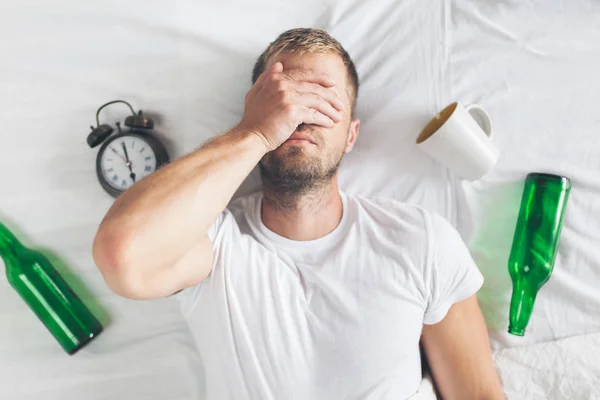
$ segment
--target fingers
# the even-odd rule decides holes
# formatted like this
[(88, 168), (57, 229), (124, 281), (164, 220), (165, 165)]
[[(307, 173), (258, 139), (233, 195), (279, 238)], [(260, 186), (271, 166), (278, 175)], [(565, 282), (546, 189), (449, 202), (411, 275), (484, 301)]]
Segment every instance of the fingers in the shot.
[(335, 83), (329, 74), (308, 69), (294, 69), (285, 71), (282, 62), (276, 62), (260, 75), (250, 93), (259, 98), (270, 99), (283, 105), (285, 112), (291, 120), (293, 126), (297, 126), (303, 123), (317, 125), (327, 128), (333, 127), (335, 123), (342, 121), (342, 112), (344, 105), (336, 91), (332, 89)]
[(274, 73), (279, 73), (283, 71), (283, 64), (280, 62), (275, 62), (271, 67), (269, 70)]
[(318, 84), (324, 87), (332, 87), (336, 84), (329, 74), (308, 69), (293, 69), (282, 73), (284, 79), (291, 81), (295, 81), (308, 82)]
[(342, 121), (342, 114), (323, 97), (318, 94), (314, 93), (301, 93), (297, 95), (297, 100), (299, 104), (305, 107), (316, 110), (321, 114), (323, 114), (333, 121), (338, 122)]
[(315, 93), (325, 99), (325, 100), (339, 111), (343, 110), (344, 105), (341, 99), (337, 93), (333, 89), (329, 88), (325, 88), (319, 84), (306, 82), (297, 82), (292, 84), (298, 93)]
[(261, 74), (257, 80), (256, 84), (261, 83), (266, 79), (270, 77), (272, 79), (282, 79), (296, 83), (297, 82), (305, 82), (319, 85), (323, 87), (328, 88), (335, 86), (335, 82), (330, 75), (324, 72), (320, 72), (309, 69), (294, 69), (283, 72), (283, 64), (280, 62), (275, 62), (272, 66)]
[(272, 65), (259, 76), (254, 85), (258, 85), (262, 84), (263, 81), (269, 77), (275, 77), (275, 76), (283, 71), (283, 64), (280, 62), (276, 62)]
[(301, 123), (318, 125), (327, 128), (331, 128), (334, 126), (334, 122), (331, 118), (314, 108), (310, 108), (303, 106), (299, 106), (297, 115)]

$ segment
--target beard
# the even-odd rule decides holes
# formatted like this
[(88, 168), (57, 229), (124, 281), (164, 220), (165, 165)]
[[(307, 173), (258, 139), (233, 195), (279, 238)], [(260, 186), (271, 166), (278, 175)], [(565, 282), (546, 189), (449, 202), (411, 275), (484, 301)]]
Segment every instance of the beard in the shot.
[(330, 182), (332, 178), (337, 172), (344, 154), (344, 149), (340, 149), (327, 156), (320, 156), (310, 152), (302, 146), (287, 145), (285, 149), (277, 149), (267, 154), (259, 163), (259, 169), (263, 183), (272, 191), (280, 196), (295, 197), (314, 191)]

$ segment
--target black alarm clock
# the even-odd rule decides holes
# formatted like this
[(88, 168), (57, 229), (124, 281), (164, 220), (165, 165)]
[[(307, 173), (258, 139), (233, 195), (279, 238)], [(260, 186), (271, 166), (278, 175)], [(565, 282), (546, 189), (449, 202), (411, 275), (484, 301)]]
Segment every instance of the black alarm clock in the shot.
[[(141, 110), (136, 114), (131, 105), (123, 100), (115, 100), (103, 105), (97, 110), (96, 117), (97, 125), (88, 136), (87, 141), (88, 145), (93, 148), (103, 143), (99, 150), (96, 160), (96, 174), (102, 188), (112, 196), (117, 197), (134, 184), (169, 162), (169, 156), (164, 146), (159, 139), (151, 134), (154, 124), (153, 120), (144, 116)], [(119, 122), (115, 123), (119, 132), (115, 135), (110, 137), (114, 130), (109, 124), (99, 124), (99, 113), (104, 107), (116, 103), (125, 103), (130, 109), (133, 114), (126, 118), (124, 123), (130, 130), (123, 132)]]

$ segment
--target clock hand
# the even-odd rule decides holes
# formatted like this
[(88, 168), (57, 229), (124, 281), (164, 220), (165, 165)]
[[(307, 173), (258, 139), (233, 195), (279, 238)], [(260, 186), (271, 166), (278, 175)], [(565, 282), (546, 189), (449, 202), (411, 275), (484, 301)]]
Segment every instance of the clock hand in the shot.
[(122, 146), (126, 159), (126, 164), (130, 171), (130, 178), (133, 180), (134, 184), (136, 180), (136, 176), (132, 169), (132, 164), (129, 158), (125, 143), (123, 142), (121, 142)]
[(111, 152), (112, 151), (120, 158), (125, 162), (127, 162), (123, 157), (123, 156), (118, 153), (113, 147), (110, 147)]
[(130, 160), (129, 159), (128, 154), (125, 143), (123, 142), (121, 142), (124, 153), (126, 158), (126, 162), (129, 164), (130, 164)]

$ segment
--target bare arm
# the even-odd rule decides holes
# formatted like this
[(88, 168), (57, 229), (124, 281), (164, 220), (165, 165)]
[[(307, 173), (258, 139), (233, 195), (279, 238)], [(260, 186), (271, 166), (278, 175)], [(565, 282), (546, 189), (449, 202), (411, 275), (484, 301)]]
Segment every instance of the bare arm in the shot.
[(200, 282), (208, 276), (212, 267), (213, 253), (207, 231), (224, 209), (238, 187), (264, 154), (276, 148), (288, 138), (301, 122), (330, 126), (342, 119), (339, 111), (341, 102), (330, 88), (333, 84), (328, 76), (305, 70), (283, 71), (282, 63), (276, 63), (259, 78), (246, 97), (244, 116), (236, 128), (210, 142), (198, 150), (172, 163), (137, 183), (118, 198), (101, 223), (93, 245), (94, 260), (111, 289), (122, 296), (139, 299), (163, 297)]
[(487, 329), (477, 301), (477, 297), (474, 295), (453, 305), (444, 319), (435, 325), (424, 325), (422, 335), (422, 341), (435, 382), (443, 399), (448, 400), (458, 399), (463, 400), (493, 400), (505, 398), (492, 360)]
[(213, 141), (199, 150), (161, 169), (132, 187), (118, 198), (105, 217), (94, 242), (93, 255), (109, 286), (117, 293), (127, 297), (139, 298), (162, 297), (201, 281), (209, 274), (212, 261), (212, 249), (207, 234), (208, 229), (222, 211), (237, 188), (265, 152), (265, 147), (258, 137), (250, 132), (233, 130)]

